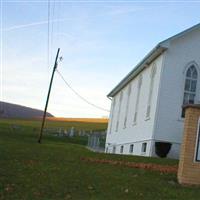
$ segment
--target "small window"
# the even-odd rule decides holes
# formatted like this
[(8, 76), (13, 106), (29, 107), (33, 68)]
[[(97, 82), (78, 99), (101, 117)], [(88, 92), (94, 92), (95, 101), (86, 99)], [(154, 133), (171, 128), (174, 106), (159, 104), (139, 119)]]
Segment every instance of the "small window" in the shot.
[(116, 153), (116, 146), (113, 146), (113, 153)]
[(120, 153), (123, 153), (124, 146), (121, 146), (120, 149)]
[(129, 149), (129, 153), (133, 153), (133, 150), (134, 146), (135, 145), (131, 144)]
[(146, 153), (147, 143), (142, 143), (142, 153)]

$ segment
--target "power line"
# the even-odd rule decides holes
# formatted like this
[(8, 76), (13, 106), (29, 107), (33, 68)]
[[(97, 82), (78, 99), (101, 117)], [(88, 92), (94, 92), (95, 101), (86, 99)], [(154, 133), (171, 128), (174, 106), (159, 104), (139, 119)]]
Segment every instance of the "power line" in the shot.
[(58, 70), (57, 68), (56, 70), (57, 72), (68, 88), (70, 88), (73, 93), (85, 102), (90, 105), (100, 110), (107, 111), (105, 112), (110, 112), (110, 111), (106, 109), (94, 104), (90, 102), (85, 98), (79, 94), (76, 90), (74, 90), (70, 84), (69, 84)]
[(50, 55), (50, 0), (48, 0), (48, 6), (47, 4), (48, 8), (48, 19), (46, 20), (48, 20), (47, 35), (47, 68), (49, 69), (50, 60), (49, 62)]
[[(54, 27), (55, 30), (54, 33), (56, 33), (55, 42), (54, 43), (58, 45), (56, 46), (61, 46), (63, 45), (59, 43), (59, 36), (57, 34), (59, 31), (60, 27), (60, 23), (61, 22), (57, 21), (56, 22), (54, 25), (55, 29)], [(55, 10), (57, 11), (55, 16), (57, 17), (55, 18), (60, 18), (62, 10), (61, 12), (61, 2), (57, 1), (56, 2), (56, 9)]]
[(50, 64), (52, 61), (52, 49), (54, 41), (53, 40), (54, 36), (53, 32), (54, 34), (54, 23), (55, 9), (55, 0), (53, 2), (52, 14), (51, 21), (51, 32), (50, 37), (51, 35), (50, 49), (50, 56), (49, 60), (50, 58)]

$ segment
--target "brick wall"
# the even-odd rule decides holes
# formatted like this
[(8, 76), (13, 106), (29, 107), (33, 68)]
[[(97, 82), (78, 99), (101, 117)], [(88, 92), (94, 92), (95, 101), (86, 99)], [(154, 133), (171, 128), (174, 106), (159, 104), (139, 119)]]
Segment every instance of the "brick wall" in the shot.
[(196, 140), (197, 136), (198, 122), (200, 115), (200, 105), (189, 105), (185, 108), (186, 110), (185, 117), (184, 130), (184, 134), (181, 149), (179, 164), (178, 175), (178, 179), (179, 183), (184, 184), (195, 184), (200, 185), (200, 162), (196, 162), (195, 160), (196, 146)]

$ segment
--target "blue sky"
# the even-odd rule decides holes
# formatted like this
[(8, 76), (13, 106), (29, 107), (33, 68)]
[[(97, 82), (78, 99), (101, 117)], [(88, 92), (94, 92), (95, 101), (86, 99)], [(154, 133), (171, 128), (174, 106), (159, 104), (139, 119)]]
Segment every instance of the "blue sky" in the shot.
[[(52, 70), (54, 58), (58, 47), (61, 47), (61, 54), (64, 59), (58, 66), (59, 70), (74, 89), (91, 102), (105, 108), (109, 109), (110, 105), (110, 100), (105, 96), (157, 43), (183, 30), (200, 22), (200, 2), (188, 2), (179, 1), (168, 3), (156, 1), (123, 1), (78, 1), (50, 1), (50, 48), (49, 59), (50, 65), (48, 65), (47, 57), (48, 1), (17, 1), (1, 0), (2, 10), (1, 17), (2, 15), (1, 38), (2, 42), (1, 49), (2, 54), (1, 57), (1, 100), (33, 107), (43, 109), (46, 97), (50, 75)], [(71, 117), (97, 117), (108, 116), (108, 113), (94, 108), (77, 98), (64, 84), (60, 78), (56, 73), (49, 104), (48, 111), (56, 116)]]

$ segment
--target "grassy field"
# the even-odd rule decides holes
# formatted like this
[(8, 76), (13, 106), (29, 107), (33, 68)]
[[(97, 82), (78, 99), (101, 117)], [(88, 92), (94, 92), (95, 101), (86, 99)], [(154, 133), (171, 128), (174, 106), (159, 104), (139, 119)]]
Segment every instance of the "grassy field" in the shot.
[[(48, 128), (60, 128), (60, 127), (68, 129), (72, 127), (73, 127), (77, 130), (83, 130), (87, 131), (94, 130), (105, 130), (107, 127), (108, 120), (106, 119), (90, 119), (78, 118), (80, 119), (74, 118), (47, 118), (45, 127)], [(36, 128), (40, 128), (41, 124), (41, 119), (36, 119), (32, 120), (28, 119), (0, 119), (0, 123), (2, 124), (9, 125), (7, 126), (13, 125), (26, 126)]]
[[(105, 164), (84, 162), (81, 158), (89, 158), (136, 162), (151, 163), (155, 163), (163, 165), (177, 165), (177, 161), (168, 159), (147, 158), (134, 156), (109, 155), (91, 152), (85, 148), (77, 138), (72, 141), (68, 138), (58, 138), (50, 136), (45, 136), (42, 144), (37, 143), (37, 136), (34, 130), (39, 125), (39, 121), (17, 120), (0, 120), (0, 199), (26, 200), (37, 199), (51, 200), (76, 199), (80, 200), (89, 199), (95, 200), (135, 199), (142, 199), (146, 200), (157, 199), (167, 199), (171, 200), (175, 199), (188, 200), (199, 199), (200, 195), (200, 188), (196, 187), (183, 187), (178, 184), (176, 180), (176, 175), (172, 173), (168, 174), (140, 169), (129, 168), (124, 166), (117, 166)], [(76, 127), (81, 129), (86, 128), (95, 128), (93, 123), (81, 124), (77, 121)], [(23, 127), (11, 132), (9, 125), (11, 124), (18, 124)], [(59, 126), (59, 122), (51, 122), (50, 126)], [(98, 129), (102, 128), (102, 123), (96, 128)], [(71, 126), (69, 123), (65, 126)]]

